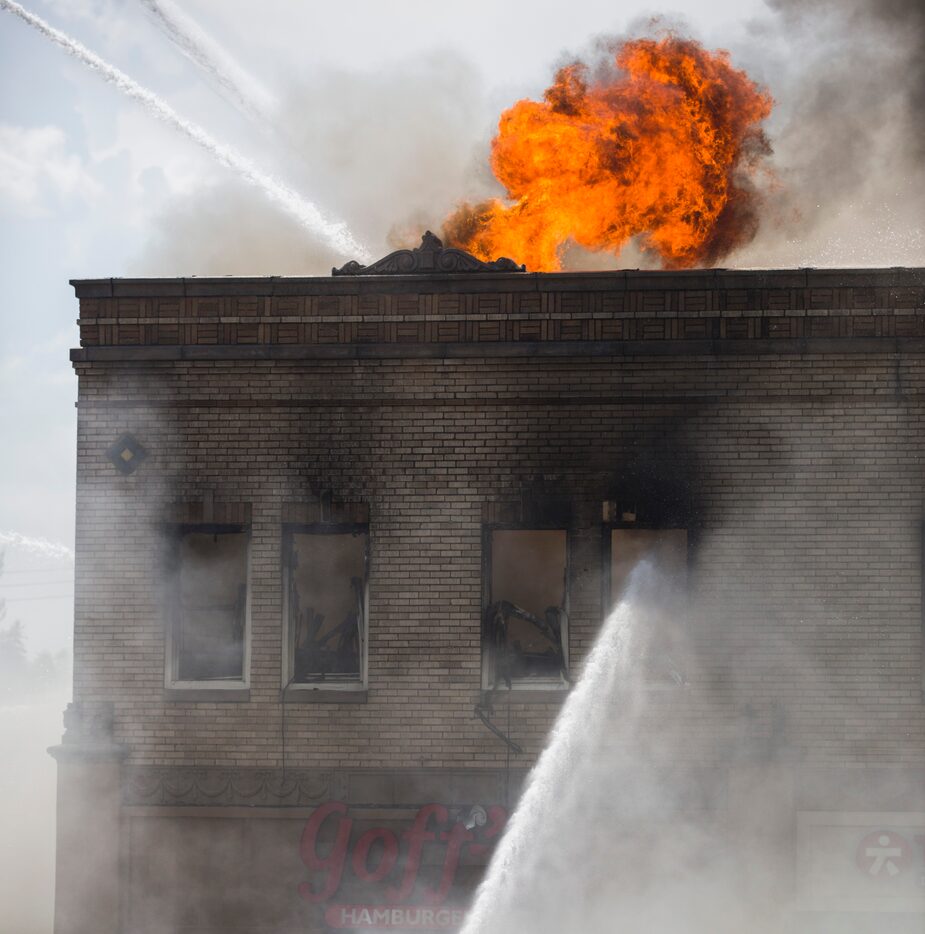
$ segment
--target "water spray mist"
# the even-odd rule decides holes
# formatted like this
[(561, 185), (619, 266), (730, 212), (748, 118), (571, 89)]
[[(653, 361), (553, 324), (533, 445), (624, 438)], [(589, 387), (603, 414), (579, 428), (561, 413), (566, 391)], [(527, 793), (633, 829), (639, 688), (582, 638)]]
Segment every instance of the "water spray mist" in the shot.
[(13, 531), (6, 531), (0, 530), (0, 545), (9, 545), (40, 556), (72, 562), (74, 561), (74, 553), (72, 549), (63, 544), (49, 541), (45, 539), (29, 537)]
[(498, 934), (515, 930), (532, 930), (553, 920), (547, 916), (538, 919), (535, 908), (525, 896), (537, 878), (544, 878), (538, 868), (551, 838), (557, 837), (557, 814), (566, 814), (576, 803), (569, 798), (588, 785), (588, 771), (598, 759), (604, 732), (611, 726), (607, 713), (616, 691), (629, 688), (636, 652), (636, 629), (641, 602), (658, 588), (658, 576), (648, 561), (641, 563), (634, 572), (626, 595), (608, 618), (585, 663), (583, 673), (566, 700), (552, 730), (550, 739), (528, 778), (526, 787), (505, 833), (496, 850), (460, 934)]
[(168, 37), (186, 56), (215, 80), (235, 106), (249, 116), (264, 122), (277, 108), (278, 104), (273, 95), (252, 76), (239, 66), (237, 62), (189, 16), (177, 5), (169, 0), (139, 0), (152, 15)]

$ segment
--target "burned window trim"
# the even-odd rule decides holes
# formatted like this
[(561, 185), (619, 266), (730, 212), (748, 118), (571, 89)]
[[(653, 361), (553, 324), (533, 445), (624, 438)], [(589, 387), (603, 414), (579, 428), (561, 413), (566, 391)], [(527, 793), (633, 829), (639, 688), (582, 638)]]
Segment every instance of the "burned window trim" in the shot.
[[(251, 647), (252, 564), (251, 557), (252, 541), (250, 524), (241, 523), (167, 523), (162, 526), (168, 541), (167, 571), (165, 580), (168, 591), (164, 602), (166, 606), (165, 671), (165, 695), (168, 700), (194, 701), (207, 694), (210, 701), (248, 701), (250, 689)], [(214, 680), (182, 680), (174, 676), (178, 671), (177, 646), (177, 628), (179, 624), (179, 551), (182, 539), (185, 534), (242, 534), (246, 536), (246, 566), (242, 674), (241, 678)]]
[[(350, 695), (350, 701), (366, 701), (368, 687), (369, 599), (369, 588), (371, 565), (371, 550), (370, 527), (368, 522), (324, 522), (302, 523), (287, 522), (281, 526), (282, 633), (281, 698), (283, 702), (303, 700), (336, 701), (337, 696)], [(294, 682), (294, 660), (291, 652), (290, 577), (292, 542), (294, 534), (329, 535), (346, 534), (365, 535), (365, 576), (363, 594), (363, 614), (359, 655), (360, 675), (359, 679), (331, 678), (316, 682)]]
[[(570, 634), (571, 549), (572, 539), (571, 530), (560, 522), (548, 522), (536, 521), (527, 523), (521, 522), (494, 522), (482, 524), (482, 556), (480, 634), (480, 688), (483, 695), (495, 693), (520, 692), (547, 696), (551, 693), (567, 692), (571, 687), (569, 642)], [(565, 569), (563, 617), (560, 633), (563, 666), (559, 678), (546, 678), (524, 679), (502, 684), (493, 681), (486, 634), (492, 591), (492, 534), (497, 531), (555, 531), (565, 534)]]

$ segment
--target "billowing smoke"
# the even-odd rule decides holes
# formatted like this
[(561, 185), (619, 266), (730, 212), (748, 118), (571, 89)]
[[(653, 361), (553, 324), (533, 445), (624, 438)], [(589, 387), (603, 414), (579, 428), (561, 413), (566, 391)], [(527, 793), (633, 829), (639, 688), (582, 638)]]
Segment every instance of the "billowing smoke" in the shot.
[[(766, 129), (774, 153), (765, 172), (754, 177), (756, 237), (724, 257), (708, 255), (699, 262), (741, 266), (916, 265), (925, 256), (923, 134), (925, 14), (915, 0), (813, 0), (771, 0), (773, 12), (749, 25), (748, 37), (732, 46), (732, 63), (773, 95), (775, 107)], [(497, 118), (471, 70), (458, 60), (433, 58), (396, 67), (388, 73), (317, 73), (282, 96), (279, 120), (304, 156), (304, 186), (322, 191), (349, 215), (358, 235), (381, 250), (412, 244), (426, 227), (436, 228), (457, 203), (504, 195), (491, 173), (487, 149)], [(293, 247), (290, 229), (254, 200), (246, 223), (237, 211), (247, 196), (228, 201), (224, 186), (170, 205), (158, 223), (148, 254), (139, 258), (139, 268), (148, 273), (176, 274), (177, 243), (185, 240), (182, 271), (203, 273), (324, 274), (333, 262), (356, 257), (347, 250), (338, 257), (326, 250), (300, 251)], [(630, 241), (617, 258), (572, 247), (564, 256), (565, 268), (653, 265), (653, 254), (640, 253), (638, 238)], [(215, 223), (205, 241), (183, 235), (202, 231), (206, 217)], [(614, 42), (600, 39), (599, 49)]]
[[(925, 11), (915, 0), (768, 0), (773, 13), (750, 24), (750, 37), (733, 47), (732, 63), (772, 94), (776, 106), (767, 127), (774, 154), (769, 170), (749, 180), (750, 219), (757, 231), (752, 243), (728, 242), (726, 257), (708, 249), (693, 261), (738, 266), (916, 265), (924, 255), (925, 159)], [(317, 73), (280, 96), (278, 111), (258, 79), (247, 74), (221, 46), (169, 0), (142, 0), (172, 41), (203, 68), (245, 113), (260, 120), (272, 114), (277, 130), (285, 128), (282, 158), (294, 147), (300, 155), (288, 172), (306, 190), (322, 192), (348, 216), (360, 239), (376, 245), (374, 252), (412, 243), (427, 226), (435, 228), (460, 201), (483, 201), (503, 194), (491, 173), (487, 153), (494, 118), (474, 73), (462, 62), (443, 55), (396, 67), (387, 73)], [(30, 23), (262, 191), (269, 206), (223, 183), (168, 205), (135, 269), (150, 274), (325, 273), (332, 263), (371, 255), (342, 223), (326, 218), (313, 203), (177, 114), (160, 99), (11, 0), (0, 0), (0, 6)], [(572, 246), (562, 256), (566, 268), (652, 265), (643, 236), (630, 239), (617, 257)], [(319, 236), (304, 243), (282, 212)], [(207, 237), (192, 237), (210, 223)], [(614, 42), (598, 39), (598, 49)]]
[[(343, 209), (357, 237), (382, 253), (421, 238), (419, 233), (448, 213), (463, 190), (484, 197), (491, 192), (491, 177), (482, 157), (492, 129), (485, 90), (474, 70), (458, 57), (443, 53), (403, 63), (384, 73), (316, 71), (281, 95), (278, 121), (286, 127), (286, 144), (304, 155), (286, 170), (303, 190), (324, 192), (327, 201)], [(198, 274), (327, 275), (332, 267), (361, 255), (297, 237), (297, 226), (256, 193), (229, 182), (170, 202), (154, 223), (151, 238), (132, 265), (131, 274), (158, 275)]]
[(925, 203), (925, 6), (918, 0), (769, 0), (777, 19), (754, 26), (753, 45), (741, 53), (758, 62), (780, 105), (777, 125), (772, 127), (777, 182), (768, 195), (767, 211), (757, 241), (733, 258), (741, 265), (916, 265), (925, 257), (925, 231), (921, 220)]
[[(787, 33), (799, 37), (811, 35), (825, 61), (811, 61), (815, 82), (807, 85), (798, 115), (824, 124), (832, 132), (840, 121), (854, 136), (843, 135), (839, 141), (851, 144), (834, 162), (837, 171), (855, 170), (858, 177), (875, 167), (865, 160), (870, 157), (875, 137), (890, 123), (896, 131), (895, 142), (911, 159), (925, 157), (925, 6), (917, 0), (768, 0), (770, 6), (781, 13)], [(850, 76), (850, 85), (839, 84), (840, 79)]]

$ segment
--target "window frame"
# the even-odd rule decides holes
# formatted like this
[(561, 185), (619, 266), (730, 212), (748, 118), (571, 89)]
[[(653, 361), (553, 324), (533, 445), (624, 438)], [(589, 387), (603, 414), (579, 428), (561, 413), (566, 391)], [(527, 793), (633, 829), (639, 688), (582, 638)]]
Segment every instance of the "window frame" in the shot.
[[(165, 647), (165, 691), (179, 700), (185, 699), (184, 694), (209, 694), (211, 699), (224, 699), (233, 700), (246, 699), (250, 689), (252, 613), (252, 539), (250, 526), (242, 523), (181, 523), (169, 527), (170, 545), (170, 569), (167, 578), (170, 589), (166, 602), (167, 616)], [(182, 680), (175, 676), (179, 671), (177, 630), (179, 625), (179, 599), (180, 547), (185, 534), (242, 534), (246, 536), (245, 562), (246, 566), (245, 584), (246, 588), (243, 643), (242, 677), (233, 679), (197, 680)]]
[(564, 605), (563, 609), (564, 619), (561, 636), (563, 657), (566, 676), (570, 675), (570, 596), (572, 579), (571, 570), (572, 531), (560, 522), (515, 522), (502, 522), (482, 523), (482, 566), (479, 626), (480, 670), (480, 687), (482, 694), (523, 692), (528, 695), (533, 692), (566, 692), (571, 688), (571, 682), (560, 674), (557, 678), (512, 680), (511, 687), (499, 687), (490, 681), (491, 669), (484, 639), (485, 613), (491, 604), (492, 590), (492, 534), (497, 531), (552, 531), (565, 533), (565, 545)]
[[(281, 692), (284, 701), (297, 695), (301, 700), (330, 693), (343, 696), (344, 700), (355, 699), (365, 699), (368, 687), (369, 605), (369, 597), (371, 570), (371, 539), (369, 522), (336, 522), (294, 523), (282, 523), (281, 536), (282, 631), (281, 662)], [(326, 535), (345, 534), (365, 534), (363, 606), (360, 653), (360, 679), (323, 680), (316, 682), (295, 682), (294, 677), (294, 661), (291, 650), (291, 627), (289, 597), (292, 548), (294, 534)]]
[[(693, 569), (694, 531), (690, 526), (660, 523), (615, 520), (601, 522), (602, 590), (602, 623), (618, 605), (612, 593), (612, 564), (613, 556), (612, 531), (622, 529), (648, 531), (684, 531), (686, 535), (685, 562), (685, 594), (689, 597), (691, 577)], [(685, 612), (685, 627), (687, 619)]]
[[(684, 611), (680, 624), (681, 630), (687, 634), (689, 626), (688, 610), (692, 575), (694, 566), (696, 531), (690, 524), (685, 526), (667, 523), (613, 520), (601, 522), (602, 544), (602, 611), (601, 621), (602, 625), (617, 606), (617, 601), (612, 592), (612, 563), (613, 559), (612, 534), (615, 529), (631, 529), (654, 532), (683, 530), (686, 534), (685, 561)], [(686, 674), (682, 666), (680, 673), (681, 683), (677, 684), (647, 677), (642, 685), (645, 691), (658, 691), (686, 689), (688, 685)]]

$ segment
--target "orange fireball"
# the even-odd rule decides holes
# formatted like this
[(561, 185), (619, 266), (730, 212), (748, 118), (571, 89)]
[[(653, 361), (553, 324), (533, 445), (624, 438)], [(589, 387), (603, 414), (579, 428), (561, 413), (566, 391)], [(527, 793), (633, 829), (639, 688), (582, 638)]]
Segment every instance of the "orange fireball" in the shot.
[(560, 270), (563, 249), (570, 240), (592, 250), (619, 253), (629, 239), (640, 234), (643, 249), (656, 251), (668, 269), (710, 264), (752, 238), (758, 225), (757, 195), (749, 180), (770, 148), (760, 125), (770, 113), (773, 101), (742, 71), (733, 68), (726, 51), (709, 52), (697, 42), (669, 35), (663, 38), (626, 41), (616, 54), (617, 71), (592, 82), (587, 65), (577, 63), (561, 69), (541, 102), (522, 100), (502, 114), (492, 147), (491, 164), (511, 203), (494, 200), (459, 207), (443, 224), (444, 241), (486, 260), (506, 255), (536, 271)]

